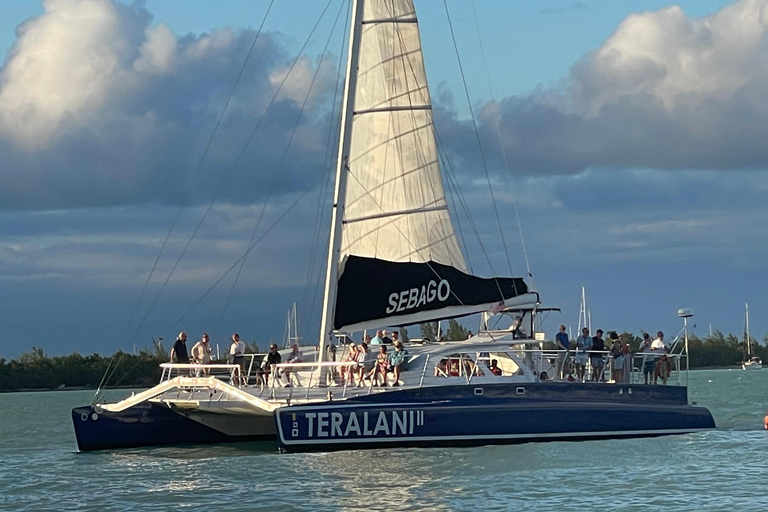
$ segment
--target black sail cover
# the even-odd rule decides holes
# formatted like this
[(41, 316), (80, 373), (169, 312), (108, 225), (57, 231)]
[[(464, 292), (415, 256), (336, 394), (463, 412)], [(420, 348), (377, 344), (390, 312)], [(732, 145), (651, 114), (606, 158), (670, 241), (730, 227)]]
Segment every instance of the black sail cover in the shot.
[(482, 278), (470, 275), (449, 266), (430, 261), (425, 263), (395, 262), (351, 255), (345, 259), (338, 283), (334, 325), (335, 330), (351, 332), (379, 326), (405, 325), (466, 315), (490, 309), (506, 300), (528, 293), (527, 285), (522, 278)]

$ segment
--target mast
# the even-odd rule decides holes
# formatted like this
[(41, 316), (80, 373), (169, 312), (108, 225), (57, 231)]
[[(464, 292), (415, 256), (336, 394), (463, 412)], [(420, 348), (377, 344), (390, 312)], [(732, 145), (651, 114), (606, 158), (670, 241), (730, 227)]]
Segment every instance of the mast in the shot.
[[(329, 251), (328, 255), (319, 346), (319, 362), (326, 360), (326, 347), (328, 343), (333, 344), (333, 323), (335, 312), (339, 260), (342, 236), (342, 221), (344, 213), (343, 199), (345, 195), (349, 150), (351, 140), (359, 57), (360, 43), (364, 0), (354, 0), (352, 8), (348, 54), (341, 118), (341, 133), (338, 152), (334, 196), (331, 219)], [(325, 372), (321, 372), (320, 385), (324, 385)]]
[(749, 329), (749, 314), (748, 303), (745, 303), (745, 333), (747, 348), (747, 360), (751, 360), (751, 341)]

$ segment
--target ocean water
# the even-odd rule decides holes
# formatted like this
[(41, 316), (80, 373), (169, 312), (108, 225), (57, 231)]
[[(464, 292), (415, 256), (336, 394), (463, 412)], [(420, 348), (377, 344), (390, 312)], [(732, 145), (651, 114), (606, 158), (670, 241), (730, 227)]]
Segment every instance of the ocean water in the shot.
[[(564, 511), (618, 510), (623, 511), (768, 511), (768, 433), (762, 427), (768, 405), (768, 369), (759, 371), (723, 370), (692, 371), (690, 375), (690, 399), (710, 408), (719, 428), (714, 432), (647, 439), (540, 443), (472, 448), (401, 449), (279, 455), (273, 442), (193, 447), (170, 447), (84, 453), (77, 453), (69, 409), (90, 402), (91, 392), (70, 391), (0, 394), (0, 511), (226, 510), (231, 511), (353, 510)], [(121, 389), (108, 398), (120, 398), (129, 393)]]

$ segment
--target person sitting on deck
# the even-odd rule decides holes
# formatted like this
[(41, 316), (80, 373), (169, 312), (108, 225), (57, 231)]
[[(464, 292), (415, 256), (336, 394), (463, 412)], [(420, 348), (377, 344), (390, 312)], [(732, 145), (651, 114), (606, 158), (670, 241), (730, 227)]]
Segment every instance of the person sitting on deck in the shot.
[[(299, 363), (303, 362), (302, 354), (299, 349), (298, 344), (294, 343), (292, 346), (292, 350), (287, 356), (286, 363)], [(291, 375), (292, 369), (287, 368), (283, 371), (289, 386), (291, 382)]]
[(281, 356), (277, 350), (278, 346), (273, 342), (270, 346), (270, 352), (266, 355), (262, 361), (260, 375), (262, 376), (264, 384), (268, 384), (269, 375), (272, 374), (273, 382), (277, 382), (274, 379), (279, 378), (279, 376), (276, 371), (276, 365), (281, 363)]
[[(386, 386), (387, 382), (387, 373), (390, 362), (386, 345), (381, 344), (380, 347), (380, 351), (376, 359), (376, 363), (373, 372), (373, 386)], [(379, 377), (381, 377), (382, 383), (379, 385)]]
[(394, 345), (395, 347), (395, 352), (390, 357), (390, 361), (395, 381), (392, 386), (400, 386), (399, 382), (401, 371), (407, 371), (407, 358), (409, 354), (406, 348), (405, 350), (401, 341), (397, 340)]
[(367, 371), (366, 364), (370, 356), (367, 345), (364, 341), (358, 348), (356, 360), (358, 364), (358, 368), (352, 368), (350, 371), (358, 375), (358, 386), (362, 386), (365, 375)]
[(446, 377), (448, 376), (449, 366), (449, 358), (441, 358), (439, 363), (435, 365), (434, 372), (434, 376), (437, 377), (441, 376)]
[(382, 338), (384, 337), (384, 331), (380, 330), (376, 330), (376, 336), (370, 340), (370, 345), (379, 345), (383, 344)]
[(387, 336), (388, 332), (385, 330), (382, 331), (383, 337), (381, 338), (382, 344), (392, 345), (392, 339)]
[[(355, 369), (350, 365), (345, 365), (340, 368), (341, 379), (343, 383), (349, 380), (350, 385), (354, 383), (353, 373)], [(357, 362), (358, 356), (358, 349), (355, 343), (351, 342), (349, 345), (349, 351), (343, 362), (349, 363), (350, 362)]]
[(578, 381), (584, 381), (585, 373), (585, 366), (587, 362), (588, 355), (587, 352), (592, 346), (592, 339), (589, 335), (589, 329), (585, 327), (582, 330), (582, 335), (577, 338), (576, 345), (576, 354), (574, 359)]
[(603, 354), (599, 352), (605, 351), (605, 344), (602, 338), (603, 333), (602, 329), (598, 329), (595, 336), (592, 339), (592, 345), (591, 350), (593, 351), (590, 355), (590, 362), (592, 366), (592, 381), (596, 382), (599, 381), (604, 381), (604, 368), (605, 362)]
[(491, 360), (490, 370), (493, 375), (500, 376), (502, 375), (502, 370), (498, 366), (498, 362), (496, 359), (492, 359), (494, 360)]

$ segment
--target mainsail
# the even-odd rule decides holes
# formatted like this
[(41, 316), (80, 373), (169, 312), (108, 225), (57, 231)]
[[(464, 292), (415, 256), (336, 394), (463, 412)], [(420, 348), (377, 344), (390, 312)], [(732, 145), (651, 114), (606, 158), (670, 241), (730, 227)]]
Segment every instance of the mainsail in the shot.
[(350, 49), (342, 140), (339, 161), (337, 195), (342, 227), (331, 234), (337, 250), (332, 247), (327, 286), (336, 288), (326, 292), (327, 301), (333, 305), (332, 329), (352, 331), (383, 325), (400, 325), (469, 314), (489, 309), (528, 292), (522, 279), (504, 278), (484, 279), (468, 275), (466, 262), (451, 222), (442, 179), (417, 20), (412, 0), (358, 0)]

